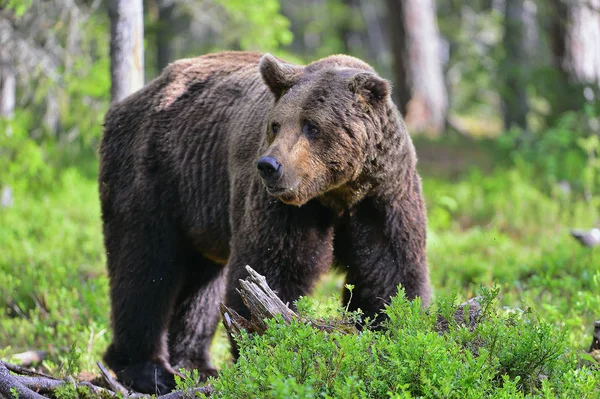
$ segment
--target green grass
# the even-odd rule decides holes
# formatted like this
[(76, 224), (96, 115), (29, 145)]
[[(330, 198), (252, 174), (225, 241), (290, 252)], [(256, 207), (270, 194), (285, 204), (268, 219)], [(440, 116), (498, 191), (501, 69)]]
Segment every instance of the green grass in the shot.
[[(558, 341), (575, 360), (568, 360), (574, 365), (591, 341), (591, 328), (600, 308), (600, 251), (583, 248), (568, 235), (568, 227), (590, 227), (600, 222), (600, 213), (597, 207), (576, 197), (543, 192), (515, 169), (484, 172), (475, 169), (461, 173), (461, 179), (438, 178), (429, 170), (423, 178), (429, 213), (428, 255), (435, 298), (447, 299), (456, 296), (458, 302), (472, 297), (481, 287), (497, 285), (500, 289), (497, 306), (501, 314), (531, 310), (532, 320), (542, 321), (547, 336), (562, 337)], [(110, 339), (108, 289), (96, 182), (72, 169), (62, 172), (51, 188), (41, 192), (30, 190), (31, 184), (14, 187), (14, 205), (0, 209), (0, 357), (7, 359), (13, 354), (32, 349), (49, 351), (49, 356), (42, 365), (51, 372), (59, 374), (75, 373), (79, 369), (93, 371)], [(333, 312), (331, 296), (338, 295), (343, 285), (342, 276), (330, 274), (323, 279), (314, 295), (324, 307), (324, 314)], [(225, 335), (221, 329), (213, 346), (216, 364), (230, 372)], [(447, 346), (449, 341), (436, 341), (452, 357), (456, 348)], [(281, 381), (270, 381), (284, 390), (290, 387)], [(422, 331), (424, 336), (414, 338), (415, 342), (433, 337)], [(518, 383), (512, 378), (506, 384), (507, 389)], [(72, 358), (79, 358), (75, 366), (67, 366)], [(586, 375), (587, 383), (600, 383)], [(440, 374), (442, 382), (450, 376)], [(539, 385), (537, 393), (546, 388)]]
[(105, 271), (98, 196), (95, 181), (83, 179), (74, 169), (63, 173), (50, 192), (32, 193), (22, 190), (15, 190), (13, 207), (0, 209), (0, 347), (5, 357), (28, 349), (47, 350), (51, 355), (45, 365), (52, 371), (59, 371), (62, 363), (69, 355), (71, 347), (75, 346), (81, 353), (82, 367), (91, 370), (108, 343), (109, 334), (108, 329), (109, 321), (108, 282)]

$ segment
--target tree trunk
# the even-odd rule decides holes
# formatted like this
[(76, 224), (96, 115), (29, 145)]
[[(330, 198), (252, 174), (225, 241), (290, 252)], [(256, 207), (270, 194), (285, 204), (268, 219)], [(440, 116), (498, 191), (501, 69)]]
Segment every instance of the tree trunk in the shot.
[(143, 6), (142, 0), (110, 0), (109, 13), (111, 24), (111, 41), (110, 45), (111, 61), (111, 102), (118, 102), (142, 87), (144, 83), (144, 67), (143, 48), (144, 44), (143, 29)]
[(9, 118), (13, 118), (16, 102), (16, 74), (9, 57), (5, 50), (0, 50), (0, 116)]
[(358, 1), (365, 25), (366, 35), (366, 39), (365, 43), (368, 57), (375, 60), (380, 68), (384, 68), (383, 71), (384, 74), (389, 73), (391, 76), (391, 72), (389, 69), (389, 62), (386, 62), (386, 54), (389, 54), (389, 41), (385, 34), (386, 30), (384, 24), (385, 22), (381, 16), (381, 9), (376, 5), (378, 4), (368, 0), (358, 0)]
[(527, 73), (528, 69), (527, 60), (527, 42), (525, 0), (506, 0), (504, 12), (505, 17), (504, 36), (504, 45), (506, 53), (504, 63), (502, 70), (505, 80), (505, 86), (502, 94), (502, 98), (504, 117), (504, 128), (508, 129), (515, 125), (524, 130), (527, 130), (527, 115), (529, 110), (526, 91), (527, 83)]
[(559, 67), (571, 75), (580, 83), (600, 83), (600, 0), (573, 1), (569, 0), (555, 0), (563, 11), (562, 18), (562, 37), (556, 37), (560, 41), (555, 48), (555, 60)]
[(395, 89), (398, 106), (407, 124), (412, 130), (439, 133), (445, 128), (448, 104), (447, 93), (444, 82), (443, 71), (440, 54), (440, 40), (436, 20), (436, 8), (434, 0), (387, 0), (388, 12), (390, 20), (389, 26), (394, 63)]
[(172, 60), (172, 48), (171, 44), (173, 36), (173, 19), (174, 3), (170, 0), (157, 0), (158, 6), (158, 24), (156, 32), (156, 64), (157, 74), (160, 74), (163, 68), (167, 66)]
[(558, 71), (555, 97), (551, 103), (553, 114), (558, 115), (566, 111), (580, 109), (586, 101), (593, 101), (600, 93), (599, 86), (600, 78), (600, 0), (588, 0), (580, 2), (571, 0), (553, 0), (553, 10), (550, 36), (552, 44), (553, 60), (555, 66)]

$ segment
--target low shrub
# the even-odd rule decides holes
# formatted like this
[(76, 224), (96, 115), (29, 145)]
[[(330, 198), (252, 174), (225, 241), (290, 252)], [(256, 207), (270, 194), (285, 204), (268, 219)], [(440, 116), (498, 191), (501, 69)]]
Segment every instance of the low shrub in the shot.
[[(279, 320), (271, 320), (266, 333), (261, 336), (245, 334), (239, 337), (240, 357), (235, 365), (226, 366), (218, 379), (212, 381), (217, 398), (462, 398), (590, 397), (595, 397), (600, 381), (596, 371), (586, 366), (578, 368), (576, 356), (569, 351), (565, 334), (547, 323), (536, 320), (529, 312), (499, 309), (497, 302), (498, 290), (483, 289), (479, 321), (474, 328), (453, 321), (452, 316), (457, 309), (456, 300), (438, 298), (437, 305), (424, 312), (418, 300), (410, 303), (401, 290), (385, 310), (389, 318), (384, 330), (350, 334), (337, 330), (329, 333), (315, 329), (311, 324), (295, 321), (288, 325)], [(451, 321), (443, 334), (436, 326), (441, 315)], [(302, 316), (310, 320), (312, 313), (305, 311)], [(337, 314), (342, 316), (346, 310), (340, 309)], [(311, 306), (299, 306), (307, 310)]]

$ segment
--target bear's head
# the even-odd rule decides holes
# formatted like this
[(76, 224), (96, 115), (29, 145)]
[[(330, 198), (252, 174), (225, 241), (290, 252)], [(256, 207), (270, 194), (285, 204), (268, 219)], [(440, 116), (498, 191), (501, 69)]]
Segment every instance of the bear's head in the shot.
[(354, 197), (360, 189), (355, 184), (364, 172), (365, 166), (374, 162), (376, 144), (381, 141), (382, 130), (390, 97), (390, 86), (387, 81), (379, 77), (369, 65), (353, 57), (339, 55), (328, 57), (304, 67), (283, 62), (266, 53), (260, 60), (259, 69), (263, 79), (275, 98), (275, 104), (268, 115), (265, 134), (268, 147), (260, 156), (257, 166), (268, 192), (285, 203), (299, 206), (314, 198), (324, 198), (328, 196), (344, 197), (348, 191)]

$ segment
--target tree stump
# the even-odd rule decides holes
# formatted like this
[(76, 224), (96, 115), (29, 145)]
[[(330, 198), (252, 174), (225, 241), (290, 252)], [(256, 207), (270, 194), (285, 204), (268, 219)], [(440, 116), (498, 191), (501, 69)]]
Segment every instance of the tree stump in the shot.
[(250, 276), (245, 280), (240, 280), (240, 289), (237, 290), (243, 301), (250, 311), (252, 319), (248, 320), (241, 316), (234, 310), (221, 303), (220, 307), (224, 325), (229, 334), (233, 336), (239, 335), (240, 331), (243, 329), (251, 333), (263, 334), (267, 328), (265, 320), (273, 318), (280, 315), (287, 324), (294, 318), (300, 317), (285, 304), (281, 300), (268, 285), (265, 277), (258, 273), (249, 266), (245, 266)]

